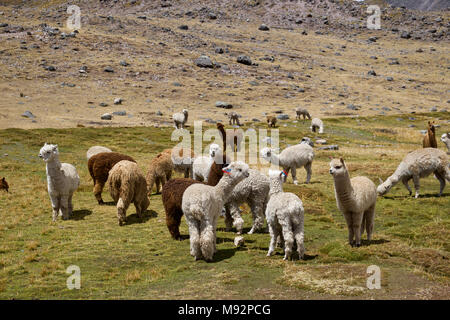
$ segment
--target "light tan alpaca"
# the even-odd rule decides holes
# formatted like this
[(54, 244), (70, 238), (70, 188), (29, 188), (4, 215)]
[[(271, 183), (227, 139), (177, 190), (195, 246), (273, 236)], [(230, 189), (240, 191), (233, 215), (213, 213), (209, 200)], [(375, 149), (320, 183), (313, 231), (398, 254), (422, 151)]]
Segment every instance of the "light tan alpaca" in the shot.
[(437, 148), (437, 143), (435, 135), (435, 131), (434, 122), (432, 123), (428, 121), (428, 123), (427, 134), (424, 136), (423, 141), (423, 148)]
[(361, 237), (364, 231), (366, 227), (367, 237), (370, 242), (372, 236), (374, 225), (375, 207), (377, 196), (376, 186), (371, 180), (364, 176), (360, 176), (350, 179), (348, 171), (343, 159), (340, 159), (332, 159), (330, 163), (330, 174), (332, 174), (334, 179), (335, 194), (337, 206), (344, 216), (349, 230), (349, 245), (359, 247), (361, 244)]
[(171, 156), (171, 154), (167, 149), (156, 156), (156, 157), (152, 159), (147, 172), (146, 177), (149, 198), (152, 192), (153, 186), (156, 182), (156, 193), (159, 193), (162, 187), (166, 182), (168, 180), (171, 178), (174, 167)]
[(147, 185), (144, 176), (141, 174), (137, 164), (133, 162), (125, 160), (116, 163), (109, 173), (109, 184), (111, 196), (116, 203), (117, 201), (117, 214), (120, 226), (126, 222), (126, 212), (130, 204), (134, 203), (138, 217), (142, 217), (142, 215), (149, 206), (149, 201), (147, 197)]

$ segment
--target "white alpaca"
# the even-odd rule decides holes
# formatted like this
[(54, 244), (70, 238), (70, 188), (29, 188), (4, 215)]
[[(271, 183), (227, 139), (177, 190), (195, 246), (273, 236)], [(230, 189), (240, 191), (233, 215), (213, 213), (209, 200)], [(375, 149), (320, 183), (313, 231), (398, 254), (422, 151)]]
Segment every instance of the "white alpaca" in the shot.
[(241, 181), (249, 176), (249, 166), (242, 162), (232, 162), (230, 165), (224, 168), (224, 175), (215, 187), (199, 183), (194, 184), (188, 187), (183, 194), (182, 203), (182, 209), (189, 227), (190, 241), (190, 253), (197, 260), (203, 256), (205, 260), (211, 261), (216, 250), (216, 232), (217, 220), (224, 204), (228, 199), (234, 187)]
[(284, 260), (291, 260), (294, 242), (296, 243), (300, 260), (303, 259), (305, 250), (304, 245), (304, 209), (301, 199), (293, 193), (283, 192), (282, 183), (283, 183), (285, 172), (276, 170), (269, 170), (270, 184), (270, 196), (265, 213), (271, 238), (267, 256), (271, 256), (274, 252), (278, 236), (284, 239), (284, 251), (285, 253)]
[(290, 170), (292, 170), (293, 183), (297, 185), (298, 183), (296, 176), (296, 169), (299, 168), (304, 167), (307, 173), (306, 183), (310, 183), (309, 182), (311, 178), (312, 169), (311, 171), (312, 162), (314, 158), (314, 150), (309, 144), (300, 144), (294, 145), (285, 149), (278, 155), (273, 152), (273, 149), (267, 148), (263, 148), (261, 151), (261, 156), (266, 160), (273, 164), (281, 166), (286, 172), (288, 175)]
[(424, 148), (413, 151), (407, 154), (399, 165), (394, 173), (378, 186), (377, 191), (379, 195), (384, 195), (396, 184), (401, 181), (407, 189), (411, 195), (412, 191), (408, 184), (409, 179), (413, 179), (415, 190), (415, 198), (419, 198), (420, 179), (429, 176), (432, 172), (440, 183), (440, 187), (439, 196), (441, 196), (446, 184), (446, 180), (450, 182), (449, 156), (444, 151), (434, 148)]
[(187, 109), (183, 109), (182, 113), (177, 113), (173, 114), (172, 118), (174, 122), (174, 125), (175, 129), (184, 128), (184, 126), (188, 119), (188, 111)]
[(66, 163), (60, 163), (59, 158), (58, 146), (45, 143), (39, 153), (39, 157), (46, 162), (46, 170), (48, 186), (48, 190), (52, 204), (53, 212), (53, 221), (56, 221), (59, 212), (61, 214), (63, 219), (66, 220), (71, 216), (73, 211), (72, 198), (73, 194), (78, 187), (80, 182), (80, 179), (74, 166)]
[(244, 223), (239, 206), (244, 203), (247, 203), (250, 207), (253, 218), (253, 224), (251, 229), (247, 234), (251, 234), (258, 230), (262, 229), (264, 224), (264, 214), (268, 199), (269, 194), (270, 184), (268, 177), (257, 170), (249, 169), (249, 177), (238, 183), (231, 193), (231, 194), (225, 206), (226, 208), (226, 217), (225, 221), (228, 232), (232, 225), (237, 228), (237, 233), (241, 235)]
[(321, 119), (317, 118), (313, 118), (311, 122), (311, 124), (310, 128), (312, 132), (316, 132), (318, 128), (319, 132), (319, 133), (323, 133), (324, 128), (323, 121)]
[(330, 173), (334, 177), (335, 195), (338, 209), (343, 213), (349, 230), (349, 245), (359, 247), (361, 244), (361, 238), (365, 227), (369, 242), (372, 236), (374, 226), (375, 206), (377, 197), (376, 186), (371, 180), (363, 176), (358, 176), (351, 179), (343, 159), (333, 159), (330, 163)]
[(86, 155), (88, 160), (93, 156), (99, 153), (109, 152), (113, 152), (110, 149), (102, 146), (94, 146), (90, 148), (89, 148)]
[(195, 158), (192, 166), (193, 168), (193, 179), (203, 182), (207, 182), (211, 166), (214, 161), (219, 164), (222, 164), (223, 160), (223, 154), (222, 150), (220, 146), (216, 144), (211, 144), (209, 150), (209, 156), (200, 156)]
[(446, 145), (448, 152), (447, 150), (447, 154), (450, 154), (450, 133), (446, 133), (442, 134), (442, 135), (440, 140)]
[(228, 116), (229, 118), (229, 124), (232, 125), (236, 124), (240, 127), (239, 116), (236, 112), (232, 111), (233, 112), (230, 112)]

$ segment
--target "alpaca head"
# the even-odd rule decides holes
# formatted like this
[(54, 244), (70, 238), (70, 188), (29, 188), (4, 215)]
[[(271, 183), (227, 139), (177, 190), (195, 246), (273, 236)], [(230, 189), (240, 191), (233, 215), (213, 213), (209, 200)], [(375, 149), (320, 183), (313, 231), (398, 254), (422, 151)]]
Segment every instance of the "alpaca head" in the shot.
[(183, 109), (182, 112), (186, 117), (188, 114), (188, 110), (187, 109)]
[(232, 162), (222, 170), (224, 174), (224, 176), (229, 176), (233, 181), (235, 185), (244, 179), (249, 177), (249, 166), (245, 163), (241, 161), (235, 161), (237, 162)]
[(4, 176), (0, 181), (0, 190), (3, 189), (5, 189), (8, 193), (9, 191), (9, 186)]
[(450, 133), (444, 133), (443, 135), (442, 133), (441, 140), (442, 142), (447, 143), (448, 140), (449, 142), (450, 138)]
[(219, 145), (217, 144), (211, 144), (209, 150), (209, 154), (211, 158), (215, 158), (216, 156), (220, 155), (221, 151), (221, 149)]
[(343, 158), (339, 158), (341, 159), (332, 159), (330, 163), (330, 171), (329, 169), (330, 174), (334, 177), (340, 176), (346, 173), (347, 171), (347, 169), (344, 161)]
[(54, 158), (58, 156), (58, 147), (57, 145), (49, 144), (45, 143), (43, 147), (41, 148), (38, 156), (46, 162), (47, 162), (54, 159)]
[(434, 121), (432, 122), (428, 121), (428, 130), (429, 130), (433, 133), (435, 133)]
[(310, 147), (314, 147), (314, 144), (312, 140), (308, 137), (303, 137), (300, 143), (301, 144), (306, 144), (312, 146)]
[(266, 147), (262, 149), (261, 148), (260, 154), (262, 158), (268, 161), (270, 161), (271, 158), (273, 154), (273, 150), (270, 148)]
[(377, 192), (380, 196), (385, 194), (392, 188), (393, 184), (390, 177), (384, 181), (383, 183), (381, 179), (380, 180), (381, 184), (377, 187)]
[(269, 169), (269, 178), (275, 180), (276, 180), (282, 183), (286, 181), (287, 177), (288, 174), (284, 170), (280, 171), (281, 170), (275, 170)]

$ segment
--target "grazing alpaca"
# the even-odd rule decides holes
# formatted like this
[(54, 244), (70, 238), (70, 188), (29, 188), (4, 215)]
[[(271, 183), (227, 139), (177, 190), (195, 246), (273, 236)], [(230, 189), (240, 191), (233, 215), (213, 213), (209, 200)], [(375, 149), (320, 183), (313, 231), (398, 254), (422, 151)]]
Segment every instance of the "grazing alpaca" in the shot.
[(203, 256), (206, 261), (211, 261), (216, 250), (216, 232), (217, 220), (223, 207), (235, 185), (244, 179), (249, 176), (247, 163), (239, 162), (233, 162), (228, 166), (223, 169), (225, 173), (217, 185), (213, 187), (202, 184), (194, 184), (188, 187), (184, 193), (182, 203), (182, 209), (189, 227), (190, 241), (190, 253), (197, 260)]
[(274, 251), (278, 237), (281, 236), (284, 240), (284, 251), (285, 253), (284, 260), (291, 260), (294, 242), (296, 242), (299, 258), (303, 260), (305, 251), (304, 244), (304, 209), (301, 199), (293, 193), (283, 192), (282, 184), (284, 179), (285, 172), (276, 170), (269, 170), (270, 186), (269, 200), (265, 212), (271, 238), (267, 256), (271, 256)]
[(267, 118), (268, 127), (274, 127), (276, 126), (277, 118), (274, 116), (267, 116), (266, 120)]
[(296, 119), (300, 119), (301, 116), (303, 116), (303, 122), (306, 118), (311, 119), (311, 117), (309, 113), (306, 109), (299, 107), (295, 109), (296, 113)]
[(317, 118), (313, 118), (311, 122), (311, 124), (310, 128), (312, 132), (316, 132), (318, 129), (318, 133), (323, 133), (324, 128), (323, 121), (321, 119)]
[(188, 119), (188, 111), (187, 109), (183, 109), (182, 113), (177, 113), (173, 114), (172, 118), (174, 122), (174, 125), (175, 129), (179, 129), (179, 128), (183, 129)]
[(102, 146), (94, 146), (90, 148), (89, 148), (86, 155), (88, 160), (93, 156), (99, 153), (108, 152), (113, 152), (110, 149)]
[(427, 132), (423, 139), (423, 148), (437, 148), (437, 143), (435, 135), (435, 131), (434, 122), (432, 123), (428, 121), (428, 125)]
[(359, 247), (361, 244), (361, 238), (365, 227), (367, 234), (367, 238), (370, 242), (372, 235), (374, 226), (375, 206), (377, 197), (376, 186), (371, 180), (363, 176), (358, 176), (351, 179), (343, 159), (333, 159), (330, 163), (330, 174), (334, 177), (335, 194), (337, 206), (343, 214), (347, 224), (349, 232), (349, 245)]
[[(263, 148), (261, 151), (261, 156), (266, 160), (273, 164), (281, 166), (286, 172), (288, 175), (290, 170), (292, 170), (292, 175), (294, 184), (298, 184), (296, 176), (296, 169), (304, 166), (307, 173), (307, 177), (305, 183), (309, 183), (311, 176), (312, 171), (311, 166), (315, 155), (313, 149), (310, 145), (302, 143), (302, 144), (293, 145), (285, 149), (278, 155), (274, 153), (272, 149), (268, 148)], [(288, 178), (285, 175), (284, 179)]]
[(223, 153), (219, 145), (215, 144), (211, 144), (209, 150), (209, 156), (200, 156), (196, 158), (193, 163), (193, 175), (194, 179), (202, 182), (207, 180), (212, 163), (215, 162), (220, 163), (223, 157)]
[(127, 160), (122, 160), (114, 165), (114, 166), (109, 173), (109, 179), (110, 195), (117, 204), (117, 214), (120, 227), (126, 222), (126, 212), (130, 204), (134, 203), (138, 217), (142, 217), (142, 215), (149, 206), (149, 201), (147, 197), (147, 185), (144, 176), (141, 174), (137, 164)]
[(7, 191), (5, 192), (9, 192), (9, 186), (4, 176), (0, 181), (0, 190), (4, 189), (5, 190)]
[(193, 163), (195, 156), (194, 152), (191, 149), (187, 148), (176, 147), (172, 149), (167, 149), (163, 151), (171, 154), (172, 161), (174, 170), (178, 172), (184, 173), (185, 178), (193, 177)]
[(450, 133), (443, 133), (441, 137), (441, 141), (446, 145), (448, 152), (447, 150), (447, 154), (450, 154)]
[[(182, 199), (184, 192), (190, 185), (201, 182), (192, 179), (184, 178), (174, 178), (176, 179), (171, 179), (162, 187), (162, 199), (166, 215), (166, 223), (169, 231), (173, 239), (177, 240), (181, 240), (179, 228), (183, 214), (182, 207)], [(223, 167), (227, 166), (227, 159), (225, 155), (223, 155), (223, 164), (219, 164), (215, 162), (211, 165), (208, 181), (208, 185), (213, 186), (217, 185), (223, 175)]]
[(76, 169), (73, 165), (66, 163), (60, 163), (58, 147), (59, 146), (45, 143), (41, 149), (38, 156), (46, 162), (46, 172), (47, 176), (48, 190), (52, 204), (53, 212), (52, 218), (55, 222), (59, 213), (62, 215), (63, 220), (67, 220), (72, 215), (73, 209), (72, 200), (73, 194), (79, 186), (80, 180)]
[(401, 181), (407, 189), (411, 195), (412, 191), (408, 183), (409, 179), (413, 179), (415, 190), (415, 198), (419, 198), (420, 178), (424, 178), (433, 173), (440, 183), (440, 187), (439, 196), (441, 196), (446, 184), (446, 180), (450, 182), (449, 156), (444, 151), (433, 148), (425, 148), (423, 149), (418, 149), (406, 155), (393, 174), (378, 186), (377, 191), (379, 195), (384, 195), (396, 184)]
[(229, 117), (229, 124), (231, 125), (235, 125), (236, 123), (239, 127), (240, 126), (239, 117), (239, 115), (235, 112), (234, 111), (232, 112), (228, 115)]
[(88, 166), (89, 172), (93, 180), (94, 184), (94, 188), (93, 192), (95, 197), (97, 200), (99, 205), (103, 205), (102, 193), (104, 186), (108, 179), (109, 172), (116, 163), (122, 160), (128, 160), (133, 162), (137, 162), (134, 159), (126, 155), (114, 152), (106, 152), (97, 154), (91, 157), (88, 162)]
[(172, 160), (170, 148), (166, 150), (158, 154), (150, 163), (146, 176), (147, 185), (148, 189), (148, 196), (150, 197), (152, 192), (153, 186), (156, 182), (156, 194), (160, 193), (160, 186), (163, 187), (166, 181), (170, 180), (172, 175), (172, 171), (174, 167)]

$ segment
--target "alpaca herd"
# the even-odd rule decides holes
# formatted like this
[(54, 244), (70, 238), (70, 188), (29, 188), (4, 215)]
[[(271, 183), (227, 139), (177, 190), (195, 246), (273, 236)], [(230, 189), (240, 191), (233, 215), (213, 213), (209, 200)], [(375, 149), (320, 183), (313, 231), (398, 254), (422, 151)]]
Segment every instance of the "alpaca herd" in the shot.
[[(216, 250), (216, 230), (219, 217), (223, 214), (227, 233), (235, 228), (237, 234), (243, 234), (244, 221), (240, 207), (245, 203), (249, 206), (252, 216), (252, 226), (248, 233), (261, 232), (271, 234), (267, 256), (272, 256), (277, 245), (284, 247), (284, 260), (291, 260), (296, 253), (301, 260), (305, 256), (304, 235), (304, 209), (302, 201), (296, 194), (282, 191), (290, 171), (294, 185), (298, 185), (296, 170), (302, 167), (306, 170), (306, 185), (311, 181), (312, 163), (315, 157), (314, 146), (310, 138), (305, 137), (297, 144), (286, 148), (278, 154), (272, 148), (261, 148), (259, 156), (273, 166), (267, 175), (243, 162), (230, 160), (226, 153), (229, 131), (220, 123), (216, 126), (224, 141), (222, 146), (214, 143), (210, 145), (208, 156), (196, 155), (191, 149), (177, 147), (163, 150), (150, 161), (146, 175), (142, 174), (136, 161), (131, 157), (101, 146), (93, 146), (86, 153), (88, 169), (94, 185), (93, 194), (99, 205), (103, 205), (102, 192), (106, 183), (109, 187), (110, 195), (116, 205), (119, 226), (127, 224), (126, 211), (133, 202), (138, 217), (142, 217), (149, 206), (155, 184), (156, 194), (160, 192), (166, 216), (167, 227), (173, 239), (182, 240), (179, 228), (184, 214), (189, 230), (190, 254), (196, 259), (213, 260)], [(427, 134), (423, 141), (424, 148), (413, 151), (406, 155), (393, 174), (377, 187), (368, 177), (360, 176), (351, 178), (348, 168), (343, 159), (331, 159), (329, 171), (333, 178), (337, 208), (342, 212), (348, 227), (348, 241), (351, 246), (360, 247), (362, 234), (367, 231), (367, 241), (371, 241), (374, 229), (376, 198), (385, 194), (401, 180), (411, 195), (412, 191), (407, 182), (412, 179), (415, 187), (415, 198), (419, 198), (419, 180), (433, 173), (440, 183), (439, 197), (443, 192), (446, 182), (450, 180), (450, 165), (448, 155), (435, 147), (435, 124), (429, 122)], [(45, 143), (38, 155), (46, 163), (47, 185), (53, 211), (52, 217), (55, 222), (59, 214), (63, 220), (69, 219), (73, 211), (72, 198), (81, 181), (74, 165), (59, 162), (59, 146)], [(187, 120), (187, 109), (173, 116), (176, 128), (183, 129)], [(323, 121), (314, 117), (310, 127), (323, 133)], [(306, 110), (297, 107), (297, 117), (312, 118)], [(450, 149), (450, 134), (445, 132), (440, 140)], [(4, 177), (0, 180), (0, 189), (8, 192), (9, 186)], [(237, 114), (230, 114), (230, 122), (239, 124)], [(276, 117), (268, 117), (269, 126), (276, 125)], [(185, 178), (172, 178), (173, 171), (179, 172)], [(236, 151), (236, 144), (232, 143), (232, 150)], [(263, 227), (267, 221), (267, 230)], [(238, 243), (243, 240), (236, 238)]]

